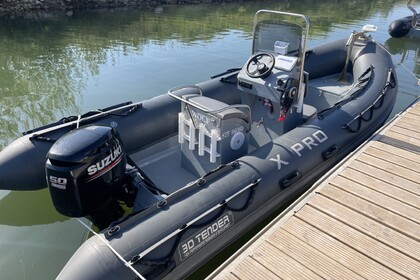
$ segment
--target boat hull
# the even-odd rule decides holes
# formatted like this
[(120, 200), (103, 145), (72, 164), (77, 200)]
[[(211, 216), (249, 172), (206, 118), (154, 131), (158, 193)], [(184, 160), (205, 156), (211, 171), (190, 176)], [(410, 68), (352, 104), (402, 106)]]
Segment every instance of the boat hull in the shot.
[[(110, 246), (128, 263), (147, 279), (177, 279), (185, 277), (275, 211), (304, 191), (316, 180), (362, 143), (385, 123), (394, 105), (397, 91), (397, 84), (394, 68), (390, 57), (378, 44), (367, 42), (352, 53), (351, 61), (353, 77), (360, 77), (370, 68), (372, 72), (370, 80), (360, 93), (332, 108), (310, 119), (305, 123), (231, 163), (224, 165), (167, 197), (163, 203), (159, 203), (127, 219), (116, 224), (86, 241), (71, 258), (57, 279), (132, 279), (134, 274), (109, 247)], [(346, 40), (340, 40), (314, 49), (308, 52), (305, 68), (313, 78), (339, 72), (343, 68), (346, 55)], [(225, 93), (227, 89), (236, 90), (234, 85), (218, 80), (210, 81), (200, 85), (218, 84), (207, 88), (212, 90), (220, 85)], [(236, 73), (224, 76), (221, 80), (234, 78)], [(168, 137), (176, 132), (176, 124), (167, 135)], [(329, 65), (320, 68), (327, 61)], [(202, 93), (211, 95), (211, 91)], [(162, 176), (168, 173), (162, 170)]]

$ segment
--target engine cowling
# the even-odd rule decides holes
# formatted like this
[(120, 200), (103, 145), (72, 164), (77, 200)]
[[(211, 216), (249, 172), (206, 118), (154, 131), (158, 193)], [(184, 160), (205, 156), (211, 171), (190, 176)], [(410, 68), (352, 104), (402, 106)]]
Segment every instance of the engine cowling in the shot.
[(97, 126), (93, 125), (75, 129), (64, 135), (54, 143), (47, 154), (46, 169), (46, 178), (53, 203), (57, 211), (64, 215), (72, 217), (81, 217), (95, 214), (104, 205), (109, 203), (109, 199), (120, 189), (125, 177), (126, 157), (120, 138), (113, 128), (105, 126)]

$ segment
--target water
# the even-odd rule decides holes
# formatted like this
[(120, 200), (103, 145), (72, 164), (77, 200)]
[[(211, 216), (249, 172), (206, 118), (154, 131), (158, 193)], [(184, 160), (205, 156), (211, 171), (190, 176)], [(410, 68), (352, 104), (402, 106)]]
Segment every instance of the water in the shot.
[[(420, 77), (420, 42), (406, 39), (390, 40), (386, 27), (394, 20), (410, 14), (403, 1), (349, 1), (345, 0), (315, 1), (271, 1), (189, 6), (164, 6), (153, 9), (135, 10), (112, 10), (46, 14), (42, 17), (33, 15), (20, 18), (0, 18), (0, 148), (4, 147), (24, 131), (53, 121), (68, 115), (74, 115), (129, 100), (138, 101), (166, 92), (171, 87), (182, 84), (192, 84), (206, 79), (229, 68), (241, 67), (251, 52), (252, 17), (258, 9), (272, 9), (305, 14), (311, 21), (311, 28), (309, 46), (348, 36), (352, 30), (360, 30), (364, 24), (375, 24), (380, 28), (373, 38), (386, 45), (394, 56), (396, 64), (402, 62), (411, 74), (401, 66), (396, 66), (400, 84), (398, 98), (393, 114), (402, 110), (420, 95), (420, 89), (414, 76)], [(64, 264), (88, 234), (76, 220), (64, 217), (56, 213), (46, 190), (29, 192), (0, 191), (0, 263), (1, 279), (54, 279)]]

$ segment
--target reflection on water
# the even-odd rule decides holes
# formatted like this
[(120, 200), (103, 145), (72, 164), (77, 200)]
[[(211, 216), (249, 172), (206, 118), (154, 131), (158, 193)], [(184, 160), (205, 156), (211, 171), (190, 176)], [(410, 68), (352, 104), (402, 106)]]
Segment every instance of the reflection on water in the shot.
[[(41, 191), (19, 192), (9, 192), (1, 198), (0, 207), (0, 224), (19, 227), (23, 226), (42, 225), (51, 224), (57, 222), (62, 222), (69, 219), (55, 211), (47, 189)], [(16, 209), (18, 206), (19, 211), (14, 212), (12, 216), (10, 213), (11, 209)]]
[(400, 55), (401, 57), (399, 63), (404, 64), (408, 69), (408, 71), (412, 71), (415, 76), (420, 79), (420, 39), (400, 38), (389, 38), (384, 44), (388, 51), (393, 55)]
[[(403, 61), (407, 68), (419, 75), (418, 52), (406, 39), (388, 40), (387, 27), (390, 22), (405, 15), (406, 11), (405, 3), (395, 0), (363, 1), (332, 0), (322, 1), (303, 0), (299, 1), (270, 1), (235, 3), (213, 5), (165, 6), (148, 10), (111, 10), (64, 13), (52, 13), (45, 17), (17, 18), (0, 18), (0, 149), (17, 137), (20, 132), (57, 120), (66, 115), (74, 115), (129, 100), (138, 101), (163, 93), (173, 86), (202, 81), (229, 68), (241, 67), (251, 52), (251, 41), (252, 19), (257, 9), (272, 9), (306, 14), (311, 21), (309, 46), (348, 36), (355, 29), (359, 30), (365, 24), (377, 24), (380, 30), (373, 37), (379, 42), (386, 43), (398, 62)], [(85, 237), (86, 232), (75, 220), (65, 218), (55, 212), (47, 190), (23, 193), (0, 191), (0, 269), (3, 279), (53, 279), (69, 257)], [(413, 77), (400, 67), (397, 67), (400, 88), (395, 113), (411, 103), (420, 92)]]
[(392, 114), (396, 114), (405, 108), (409, 103), (413, 101), (413, 98), (420, 96), (420, 40), (405, 38), (389, 38), (384, 43), (384, 45), (388, 51), (392, 54), (396, 65), (399, 82), (399, 94), (397, 98), (397, 102), (394, 107)]
[[(252, 26), (252, 17), (257, 9), (266, 8), (304, 13), (311, 19), (311, 36), (325, 37), (331, 29), (351, 24), (369, 16), (373, 11), (378, 14), (386, 15), (394, 1), (306, 1), (283, 1), (216, 5), (174, 6), (166, 6), (158, 13), (153, 10), (120, 10), (77, 12), (67, 15), (53, 14), (48, 17), (31, 19), (21, 18), (8, 19), (4, 17), (0, 22), (0, 104), (0, 130), (2, 137), (0, 141), (0, 148), (18, 136), (18, 132), (48, 123), (65, 115), (81, 113), (81, 109), (98, 109), (85, 107), (83, 91), (88, 83), (92, 83), (107, 69), (116, 67), (127, 58), (135, 61), (144, 59), (144, 51), (151, 46), (155, 50), (172, 48), (177, 49), (196, 47), (209, 44), (222, 38), (233, 30), (239, 30), (245, 38), (249, 37)], [(157, 74), (162, 66), (154, 62), (149, 62), (147, 71)], [(121, 91), (117, 83), (112, 89), (114, 93)], [(108, 79), (121, 78), (118, 73)], [(153, 96), (161, 92), (148, 93)], [(108, 96), (99, 96), (106, 100)], [(104, 106), (110, 105), (104, 101)], [(157, 60), (162, 58), (153, 57)]]

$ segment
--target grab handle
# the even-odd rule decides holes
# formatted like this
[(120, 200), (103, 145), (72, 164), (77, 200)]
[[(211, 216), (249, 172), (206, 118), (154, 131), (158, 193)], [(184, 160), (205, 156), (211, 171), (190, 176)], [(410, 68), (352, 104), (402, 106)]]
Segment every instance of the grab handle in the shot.
[(332, 146), (322, 153), (324, 160), (326, 160), (330, 158), (336, 154), (339, 150), (339, 146), (338, 145), (334, 145)]
[(293, 172), (287, 177), (287, 178), (280, 182), (280, 185), (282, 189), (290, 186), (297, 182), (302, 176), (302, 174), (297, 170)]

